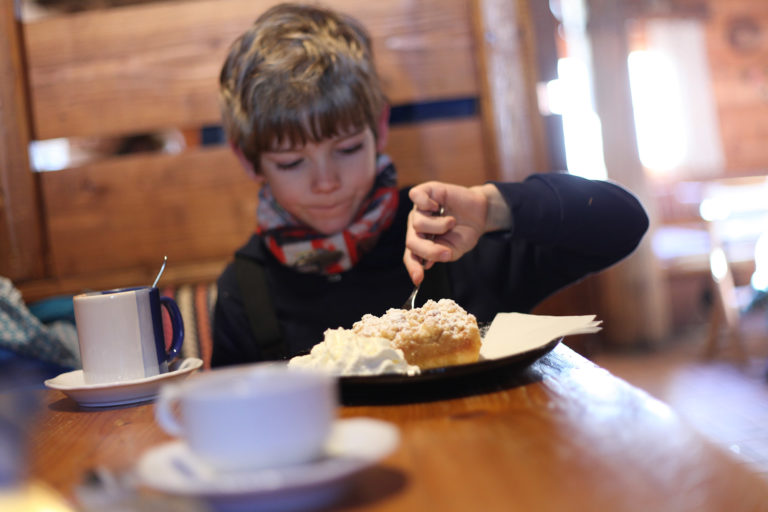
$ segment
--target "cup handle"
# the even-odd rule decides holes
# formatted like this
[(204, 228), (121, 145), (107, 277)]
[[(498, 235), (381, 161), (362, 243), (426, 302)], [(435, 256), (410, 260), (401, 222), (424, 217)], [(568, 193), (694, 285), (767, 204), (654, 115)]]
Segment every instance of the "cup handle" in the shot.
[(174, 413), (174, 407), (178, 399), (179, 394), (179, 390), (178, 386), (171, 384), (166, 384), (161, 386), (154, 407), (154, 413), (156, 421), (166, 433), (175, 436), (182, 436), (183, 430)]
[(184, 326), (181, 314), (177, 304), (172, 298), (165, 296), (161, 296), (160, 299), (161, 306), (165, 307), (169, 314), (172, 330), (172, 338), (170, 346), (166, 354), (166, 360), (171, 361), (180, 353), (184, 338)]

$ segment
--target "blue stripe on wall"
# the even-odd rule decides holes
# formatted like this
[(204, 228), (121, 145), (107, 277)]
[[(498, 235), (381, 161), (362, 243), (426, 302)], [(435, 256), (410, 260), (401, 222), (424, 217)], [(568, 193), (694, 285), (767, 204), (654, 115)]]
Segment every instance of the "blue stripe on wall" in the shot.
[(461, 98), (457, 99), (398, 105), (392, 107), (390, 117), (390, 124), (394, 125), (408, 123), (415, 123), (441, 119), (468, 117), (476, 115), (478, 110), (476, 98)]
[[(390, 125), (409, 124), (444, 119), (470, 117), (478, 114), (477, 98), (460, 98), (456, 99), (406, 104), (392, 106), (390, 116)], [(226, 140), (222, 127), (217, 125), (203, 127), (201, 133), (201, 143), (206, 146), (224, 144)]]

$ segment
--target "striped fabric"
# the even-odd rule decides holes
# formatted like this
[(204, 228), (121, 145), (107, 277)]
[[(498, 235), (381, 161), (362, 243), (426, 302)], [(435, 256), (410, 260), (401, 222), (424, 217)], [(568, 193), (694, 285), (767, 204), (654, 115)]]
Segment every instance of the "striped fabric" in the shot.
[[(161, 295), (173, 298), (178, 305), (183, 319), (185, 334), (181, 357), (185, 358), (194, 357), (203, 359), (203, 369), (210, 369), (210, 363), (212, 351), (212, 336), (211, 321), (213, 307), (215, 303), (217, 290), (215, 283), (206, 282), (163, 287), (160, 291)], [(171, 335), (170, 321), (167, 312), (163, 308), (163, 319), (165, 334), (166, 346), (169, 346)]]

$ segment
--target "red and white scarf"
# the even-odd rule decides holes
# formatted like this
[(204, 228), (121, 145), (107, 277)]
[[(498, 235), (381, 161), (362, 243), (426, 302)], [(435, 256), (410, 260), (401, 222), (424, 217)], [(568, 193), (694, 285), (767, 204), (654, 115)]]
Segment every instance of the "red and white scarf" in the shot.
[(398, 207), (398, 194), (395, 168), (387, 155), (377, 155), (377, 174), (372, 189), (362, 204), (356, 216), (348, 227), (342, 231), (331, 235), (322, 234), (300, 222), (277, 203), (267, 183), (260, 189), (257, 213), (257, 232), (265, 241), (268, 248), (279, 261), (302, 272), (329, 274), (336, 274), (352, 268), (364, 253), (374, 246), (380, 235), (391, 223)]

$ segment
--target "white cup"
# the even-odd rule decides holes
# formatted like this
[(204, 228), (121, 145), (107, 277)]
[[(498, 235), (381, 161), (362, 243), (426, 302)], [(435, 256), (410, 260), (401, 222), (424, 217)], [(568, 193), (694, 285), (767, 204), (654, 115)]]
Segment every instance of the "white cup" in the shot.
[(161, 386), (155, 405), (155, 417), (159, 425), (168, 433), (183, 439), (194, 456), (215, 471), (241, 471), (299, 464), (318, 458), (322, 453), (336, 414), (338, 395), (336, 380), (332, 375), (309, 370), (288, 368), (285, 363), (260, 363), (238, 367), (201, 373), (180, 383), (172, 383)]
[[(183, 321), (177, 305), (170, 297), (161, 297), (156, 287), (138, 287), (114, 290), (84, 293), (73, 298), (76, 325), (85, 384), (106, 384), (151, 377), (168, 371), (168, 364), (180, 351), (184, 336)], [(166, 352), (162, 321), (161, 306), (168, 310), (173, 332), (170, 349)]]

